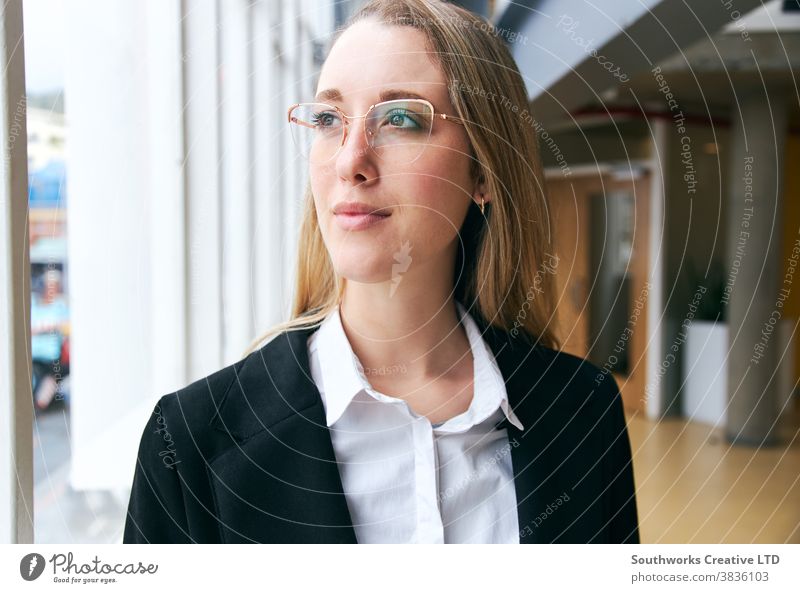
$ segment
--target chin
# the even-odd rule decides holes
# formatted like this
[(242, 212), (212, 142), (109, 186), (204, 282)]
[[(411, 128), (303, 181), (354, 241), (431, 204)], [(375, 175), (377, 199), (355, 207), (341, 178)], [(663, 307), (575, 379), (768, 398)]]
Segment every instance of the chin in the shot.
[(388, 281), (391, 277), (392, 265), (392, 257), (381, 257), (373, 251), (371, 253), (354, 249), (345, 254), (333, 255), (334, 267), (338, 275), (350, 281), (368, 284)]

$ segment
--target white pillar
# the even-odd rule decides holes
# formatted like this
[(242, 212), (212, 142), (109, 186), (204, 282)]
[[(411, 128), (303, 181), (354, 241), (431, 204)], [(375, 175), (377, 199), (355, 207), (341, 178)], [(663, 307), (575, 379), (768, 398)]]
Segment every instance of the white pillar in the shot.
[(280, 10), (282, 2), (259, 0), (252, 5), (253, 49), (253, 135), (254, 238), (252, 268), (253, 287), (252, 302), (253, 323), (257, 335), (283, 319), (283, 217), (285, 198), (283, 188), (283, 146), (280, 140), (285, 110), (281, 94), (283, 63), (280, 29), (284, 24)]
[(181, 8), (180, 0), (146, 0), (147, 33), (145, 49), (147, 57), (147, 81), (148, 187), (144, 200), (150, 205), (150, 275), (152, 279), (148, 307), (140, 309), (143, 323), (149, 319), (153, 338), (148, 345), (153, 389), (142, 398), (143, 413), (152, 413), (152, 405), (148, 411), (149, 399), (181, 388), (187, 379), (187, 359), (186, 268), (185, 192), (183, 174), (184, 146), (183, 142)]
[(188, 370), (190, 379), (198, 379), (222, 367), (223, 334), (222, 329), (222, 277), (221, 258), (222, 236), (222, 210), (220, 196), (220, 157), (218, 19), (216, 3), (203, 0), (184, 0), (182, 20), (183, 38), (183, 113), (184, 139), (185, 143), (184, 180), (186, 196), (186, 232), (188, 337)]
[(131, 437), (133, 427), (125, 426), (129, 414), (154, 394), (151, 370), (151, 257), (149, 157), (147, 98), (147, 68), (141, 54), (146, 43), (143, 3), (92, 0), (73, 4), (66, 14), (65, 101), (69, 131), (67, 140), (68, 196), (68, 258), (70, 262), (72, 481), (74, 489), (118, 487), (129, 482), (137, 443)]
[[(280, 140), (285, 156), (282, 175), (284, 204), (283, 226), (285, 230), (283, 238), (283, 274), (282, 311), (288, 312), (293, 287), (292, 282), (294, 272), (295, 252), (300, 222), (300, 213), (303, 196), (305, 173), (304, 163), (296, 157), (295, 149), (287, 121), (283, 117)], [(282, 16), (283, 26), (282, 51), (284, 58), (281, 62), (284, 66), (281, 100), (282, 104), (287, 106), (295, 102), (312, 100), (313, 95), (306, 92), (308, 75), (310, 70), (310, 61), (303, 47), (309, 43), (307, 35), (301, 35), (301, 31), (310, 30), (304, 24), (306, 16), (302, 14), (303, 3), (295, 0), (283, 0), (284, 11)]]
[(251, 154), (252, 107), (250, 89), (251, 82), (251, 39), (249, 3), (245, 0), (224, 3), (224, 9), (220, 13), (221, 58), (220, 63), (221, 103), (221, 170), (223, 241), (221, 246), (223, 275), (222, 298), (224, 338), (224, 365), (238, 361), (254, 335), (250, 306), (252, 294), (252, 272), (249, 264), (252, 245), (252, 189), (251, 182), (254, 165)]

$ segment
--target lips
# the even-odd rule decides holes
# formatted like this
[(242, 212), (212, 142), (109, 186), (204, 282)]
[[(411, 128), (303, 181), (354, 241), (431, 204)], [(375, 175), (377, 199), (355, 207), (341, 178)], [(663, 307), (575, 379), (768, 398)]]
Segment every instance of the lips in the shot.
[(388, 216), (392, 213), (387, 208), (360, 202), (350, 201), (352, 202), (343, 202), (338, 204), (334, 207), (333, 212), (336, 215), (359, 215), (370, 214), (382, 216)]
[(335, 219), (339, 227), (346, 231), (358, 231), (372, 228), (390, 219), (390, 215), (362, 214), (336, 214)]
[(380, 224), (390, 218), (391, 213), (387, 208), (383, 208), (359, 202), (345, 202), (334, 207), (334, 217), (337, 223), (343, 230), (350, 231), (355, 231), (368, 229)]

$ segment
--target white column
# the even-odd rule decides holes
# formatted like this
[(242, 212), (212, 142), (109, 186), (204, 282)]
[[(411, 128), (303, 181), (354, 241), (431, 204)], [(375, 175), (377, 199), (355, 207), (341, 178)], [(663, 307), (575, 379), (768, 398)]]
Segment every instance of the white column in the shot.
[(151, 144), (148, 140), (147, 73), (142, 49), (146, 44), (144, 3), (90, 0), (72, 5), (66, 14), (65, 100), (69, 133), (67, 140), (68, 254), (70, 265), (71, 362), (72, 486), (77, 489), (117, 487), (130, 482), (137, 443), (131, 414), (153, 395), (150, 348), (154, 337), (151, 333), (151, 235), (149, 226), (152, 216), (148, 181)]
[(185, 212), (185, 191), (183, 177), (182, 53), (180, 0), (146, 0), (147, 111), (148, 157), (148, 190), (145, 197), (150, 209), (150, 274), (152, 281), (148, 308), (140, 310), (146, 323), (148, 312), (153, 340), (148, 344), (153, 389), (143, 399), (144, 414), (151, 413), (150, 399), (176, 390), (184, 385), (187, 379), (186, 261), (184, 256), (186, 243)]
[(250, 310), (252, 291), (250, 259), (252, 242), (252, 217), (251, 182), (254, 164), (251, 155), (251, 130), (252, 126), (250, 94), (251, 50), (250, 16), (247, 0), (235, 0), (224, 4), (220, 16), (221, 66), (220, 71), (221, 93), (221, 174), (223, 233), (221, 248), (223, 275), (222, 295), (224, 339), (224, 365), (239, 360), (252, 339), (254, 332)]
[[(301, 193), (299, 180), (300, 172), (295, 154), (290, 131), (286, 119), (282, 118), (280, 123), (278, 141), (282, 149), (282, 160), (281, 183), (282, 187), (281, 198), (283, 203), (282, 226), (283, 231), (281, 239), (282, 245), (281, 312), (286, 315), (291, 297), (292, 265), (296, 234), (298, 204), (301, 198)], [(309, 100), (300, 92), (300, 80), (303, 75), (303, 64), (300, 58), (300, 4), (293, 0), (281, 0), (282, 7), (281, 18), (281, 74), (282, 82), (278, 96), (281, 105), (287, 106), (293, 102)]]
[(183, 118), (185, 150), (184, 179), (186, 198), (186, 252), (188, 331), (188, 371), (190, 380), (199, 379), (221, 367), (223, 358), (221, 241), (222, 235), (220, 168), (218, 17), (216, 3), (203, 0), (184, 0), (182, 20), (183, 48)]
[(26, 109), (22, 4), (21, 0), (10, 0), (0, 5), (0, 53), (4, 67), (0, 76), (0, 135), (3, 139), (3, 166), (0, 175), (0, 417), (0, 543), (33, 543), (34, 532), (32, 426), (33, 418), (30, 367), (30, 269), (27, 230), (28, 223)]
[(283, 23), (280, 9), (282, 2), (261, 0), (252, 4), (253, 107), (253, 151), (254, 225), (252, 271), (253, 291), (252, 310), (255, 335), (259, 335), (268, 328), (283, 319), (283, 228), (284, 196), (282, 179), (283, 165), (283, 146), (279, 140), (282, 127), (285, 109), (280, 91), (284, 57), (281, 53), (280, 29)]

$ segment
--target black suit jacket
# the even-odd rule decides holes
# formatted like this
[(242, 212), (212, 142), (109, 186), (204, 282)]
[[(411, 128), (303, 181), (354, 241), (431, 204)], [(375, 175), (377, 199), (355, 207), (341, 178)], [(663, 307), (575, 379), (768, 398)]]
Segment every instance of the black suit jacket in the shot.
[[(321, 397), (310, 375), (306, 340), (314, 329), (286, 331), (246, 358), (159, 400), (141, 436), (123, 539), (123, 543), (357, 543), (335, 458)], [(478, 322), (505, 378), (509, 402), (524, 427), (523, 432), (504, 420), (508, 432), (517, 500), (521, 543), (640, 543), (631, 454), (621, 397), (614, 379), (583, 359), (528, 343)]]

